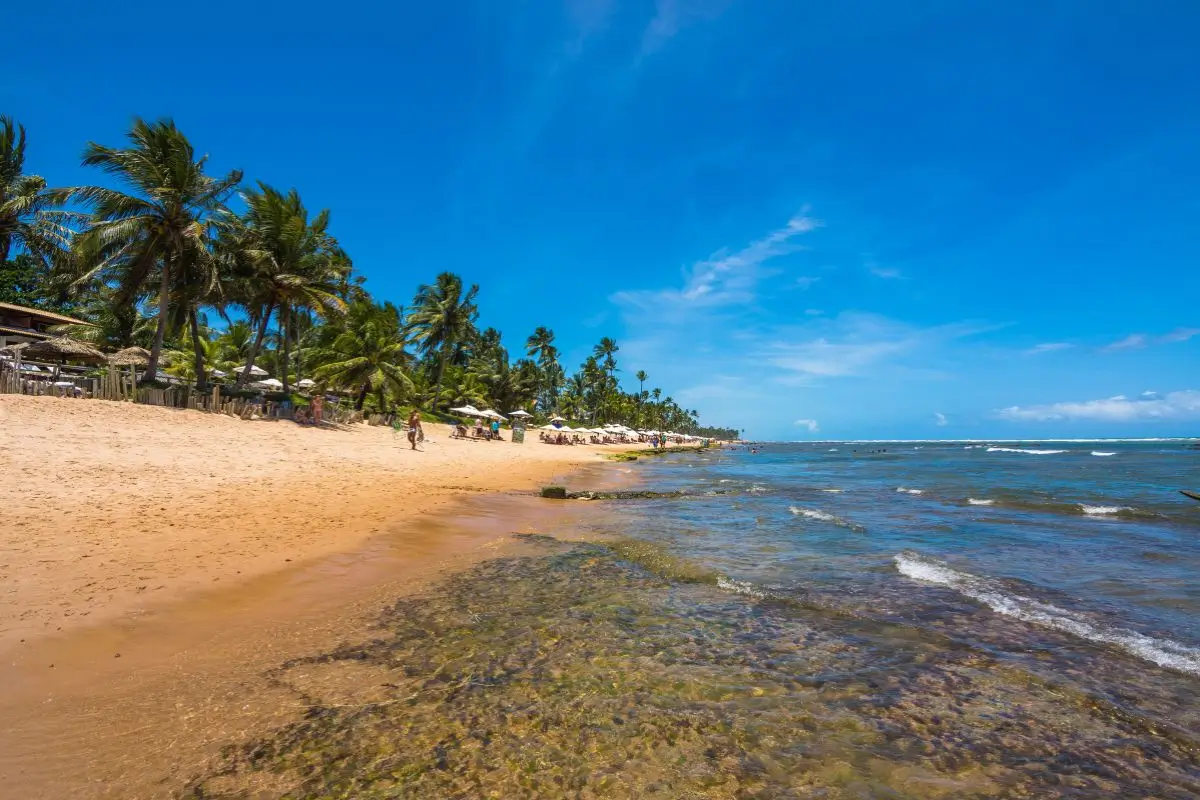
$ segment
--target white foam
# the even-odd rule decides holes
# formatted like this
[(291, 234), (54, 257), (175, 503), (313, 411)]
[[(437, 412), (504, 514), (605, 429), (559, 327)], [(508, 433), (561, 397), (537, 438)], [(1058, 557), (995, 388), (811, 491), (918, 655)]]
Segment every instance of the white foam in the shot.
[(1017, 448), (995, 447), (988, 447), (986, 452), (1001, 452), (1016, 453), (1040, 455), (1059, 454), (1067, 452), (1066, 450), (1056, 449), (1027, 449)]
[(752, 485), (748, 490), (749, 493), (757, 494), (761, 494), (767, 491), (766, 487), (759, 485)]
[(1091, 454), (1092, 456), (1103, 457), (1107, 457), (1114, 456), (1117, 454), (1114, 452), (1108, 452), (1092, 451)]
[(902, 487), (897, 487), (896, 492), (900, 493), (904, 493), (912, 495), (922, 495), (925, 490)]
[(912, 579), (949, 587), (970, 598), (987, 606), (994, 612), (1033, 624), (1062, 631), (1092, 642), (1114, 645), (1133, 655), (1163, 667), (1200, 675), (1200, 650), (1168, 639), (1159, 639), (1125, 629), (1107, 626), (1091, 621), (1076, 613), (1020, 595), (1006, 592), (996, 582), (953, 569), (943, 562), (907, 552), (895, 556), (894, 561), (899, 572)]
[(824, 488), (819, 491), (827, 493), (841, 493), (845, 491), (839, 488)]
[(827, 512), (812, 509), (808, 509), (794, 506), (788, 508), (795, 515), (801, 516), (812, 519), (829, 522), (834, 522), (838, 520), (836, 516)]
[(767, 592), (759, 588), (750, 582), (738, 580), (724, 576), (717, 577), (717, 586), (724, 590), (758, 599), (763, 599), (768, 596)]
[(994, 499), (982, 499), (968, 498), (967, 500), (968, 504), (972, 505), (981, 506), (987, 506), (994, 505), (995, 501)]
[(1095, 506), (1080, 503), (1079, 506), (1086, 515), (1111, 515), (1119, 513), (1122, 511), (1131, 511), (1131, 508), (1126, 506)]
[(720, 478), (719, 483), (729, 483), (734, 481), (731, 479), (721, 479)]
[(837, 448), (831, 448), (830, 447), (829, 452), (838, 452), (839, 449)]
[(810, 509), (796, 506), (788, 507), (792, 514), (814, 520), (828, 523), (860, 532), (865, 529), (861, 526), (841, 518), (831, 513), (815, 509)]

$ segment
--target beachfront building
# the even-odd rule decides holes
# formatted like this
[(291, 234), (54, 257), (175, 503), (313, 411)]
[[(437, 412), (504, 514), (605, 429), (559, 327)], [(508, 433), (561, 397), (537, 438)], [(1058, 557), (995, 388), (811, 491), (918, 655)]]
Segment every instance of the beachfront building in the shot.
[(55, 313), (8, 303), (0, 302), (0, 348), (15, 344), (46, 340), (55, 337), (49, 330), (54, 326), (70, 324), (90, 324), (81, 320)]

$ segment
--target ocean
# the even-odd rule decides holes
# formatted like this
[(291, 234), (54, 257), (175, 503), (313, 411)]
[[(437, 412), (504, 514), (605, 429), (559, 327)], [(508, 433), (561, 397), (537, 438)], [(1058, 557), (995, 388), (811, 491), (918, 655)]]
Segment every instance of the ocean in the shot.
[[(1200, 797), (1200, 505), (1177, 491), (1200, 488), (1200, 453), (1184, 441), (1086, 441), (1082, 442), (890, 442), (774, 444), (641, 459), (620, 467), (638, 488), (682, 491), (674, 500), (592, 501), (573, 523), (520, 534), (521, 550), (453, 576), (422, 596), (399, 601), (383, 615), (368, 641), (283, 665), (279, 679), (323, 671), (323, 690), (307, 688), (313, 709), (303, 722), (232, 752), (224, 769), (196, 781), (194, 796), (232, 798), (269, 775), (291, 787), (291, 796), (741, 798)], [(346, 702), (348, 688), (366, 686), (369, 698)]]

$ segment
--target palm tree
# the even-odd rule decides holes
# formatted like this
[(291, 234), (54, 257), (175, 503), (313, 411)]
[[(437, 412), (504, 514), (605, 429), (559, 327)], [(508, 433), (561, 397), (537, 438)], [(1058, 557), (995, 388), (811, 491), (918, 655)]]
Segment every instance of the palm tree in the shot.
[(325, 341), (317, 346), (309, 361), (319, 364), (312, 370), (315, 379), (343, 387), (355, 387), (359, 389), (355, 408), (362, 410), (366, 396), (372, 390), (376, 391), (381, 414), (386, 411), (385, 392), (389, 386), (398, 397), (413, 389), (413, 382), (407, 372), (411, 362), (400, 311), (390, 303), (379, 305), (365, 299), (352, 304), (344, 318), (323, 327), (321, 334)]
[(125, 185), (128, 192), (97, 186), (78, 187), (68, 193), (93, 211), (91, 222), (80, 236), (78, 252), (86, 257), (74, 279), (77, 286), (98, 280), (115, 285), (114, 301), (120, 306), (135, 302), (150, 286), (157, 285), (157, 327), (143, 381), (155, 381), (171, 309), (173, 290), (180, 289), (176, 279), (215, 281), (209, 242), (209, 226), (243, 175), (237, 169), (218, 179), (204, 173), (207, 157), (196, 158), (192, 145), (170, 119), (150, 124), (137, 118), (128, 136), (130, 146), (121, 150), (90, 142), (83, 153), (83, 166), (96, 166)]
[(475, 301), (479, 290), (478, 285), (473, 285), (464, 293), (462, 279), (453, 273), (445, 272), (438, 275), (434, 283), (421, 286), (414, 300), (414, 308), (409, 318), (409, 324), (417, 335), (421, 349), (427, 358), (436, 358), (436, 380), (433, 403), (435, 411), (440, 397), (444, 374), (455, 347), (466, 340), (473, 329), (478, 313)]
[(640, 427), (642, 414), (642, 409), (645, 398), (644, 384), (648, 379), (648, 375), (645, 370), (640, 370), (634, 375), (639, 383), (639, 391), (637, 396), (638, 416), (638, 424)]
[(289, 377), (290, 347), (297, 309), (310, 310), (320, 314), (342, 314), (347, 306), (341, 295), (349, 263), (328, 230), (329, 212), (324, 210), (311, 219), (295, 189), (284, 194), (260, 181), (258, 191), (248, 190), (242, 194), (248, 209), (241, 218), (226, 214), (221, 227), (224, 251), (238, 273), (238, 300), (248, 308), (258, 330), (247, 361), (237, 380), (239, 387), (247, 380), (257, 358), (273, 314), (278, 318), (282, 345), (281, 378), (284, 393), (290, 390)]
[(540, 325), (529, 338), (526, 343), (526, 354), (536, 358), (539, 369), (538, 386), (538, 395), (544, 409), (548, 409), (552, 403), (552, 392), (551, 387), (554, 375), (554, 367), (557, 366), (558, 351), (554, 344), (554, 334), (552, 330)]
[(69, 242), (70, 230), (66, 223), (72, 216), (67, 212), (54, 210), (66, 197), (61, 190), (48, 190), (45, 179), (37, 175), (24, 174), (24, 161), (26, 141), (25, 129), (10, 117), (0, 115), (0, 264), (7, 262), (14, 247), (27, 252), (44, 264), (49, 263), (66, 250)]
[[(601, 363), (604, 371), (609, 379), (609, 383), (612, 383), (613, 373), (616, 369), (615, 353), (620, 349), (615, 340), (610, 337), (603, 337), (594, 348), (594, 358)], [(605, 386), (601, 393), (601, 401), (607, 409), (609, 388)]]

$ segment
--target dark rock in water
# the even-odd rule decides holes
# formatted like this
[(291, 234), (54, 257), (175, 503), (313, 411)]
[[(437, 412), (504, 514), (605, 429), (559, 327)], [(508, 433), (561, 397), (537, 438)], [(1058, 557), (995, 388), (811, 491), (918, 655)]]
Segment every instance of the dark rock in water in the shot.
[(567, 499), (568, 495), (566, 487), (560, 486), (547, 486), (542, 488), (541, 495), (543, 498), (556, 499)]
[(1181, 494), (1182, 494), (1194, 500), (1200, 501), (1200, 493), (1191, 492), (1186, 490), (1181, 490)]

